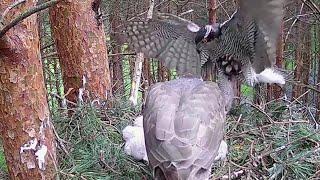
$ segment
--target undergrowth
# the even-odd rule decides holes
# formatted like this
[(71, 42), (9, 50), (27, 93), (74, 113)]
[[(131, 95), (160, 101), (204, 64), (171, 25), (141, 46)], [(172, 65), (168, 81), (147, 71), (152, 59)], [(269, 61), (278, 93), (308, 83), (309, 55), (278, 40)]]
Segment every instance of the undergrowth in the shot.
[(65, 112), (64, 115), (60, 113), (55, 113), (54, 122), (58, 136), (59, 152), (58, 156), (59, 158), (60, 168), (58, 175), (60, 179), (99, 179), (103, 180), (112, 179), (140, 179), (143, 177), (149, 178), (149, 173), (148, 166), (144, 163), (135, 161), (124, 153), (123, 148), (124, 143), (122, 137), (121, 130), (127, 125), (137, 116), (136, 111), (132, 110), (127, 104), (118, 104), (115, 102), (115, 108), (99, 109), (95, 108), (90, 105), (81, 105), (74, 109), (74, 115), (68, 117)]
[[(320, 167), (320, 135), (307, 119), (304, 114), (298, 115), (292, 115), (291, 112), (297, 112), (280, 103), (274, 103), (263, 108), (249, 104), (244, 104), (236, 108), (228, 117), (226, 125), (226, 139), (229, 147), (229, 151), (227, 159), (214, 165), (212, 177), (216, 179), (316, 179), (320, 177), (319, 173)], [(95, 108), (90, 105), (81, 105), (74, 109), (74, 115), (68, 117), (66, 112), (55, 113), (54, 120), (55, 126), (58, 136), (60, 169), (57, 175), (62, 179), (150, 179), (150, 171), (146, 163), (136, 161), (122, 152), (124, 143), (122, 138), (121, 131), (126, 125), (131, 124), (133, 119), (137, 116), (139, 112), (131, 109), (129, 105), (120, 101), (116, 101), (113, 108), (107, 108), (99, 109)]]
[(8, 179), (8, 172), (5, 158), (4, 151), (2, 143), (2, 140), (0, 140), (0, 179)]
[(251, 104), (245, 104), (236, 108), (233, 112), (238, 112), (229, 116), (226, 127), (226, 139), (229, 146), (228, 159), (214, 167), (215, 172), (213, 176), (217, 179), (223, 179), (231, 176), (231, 179), (319, 179), (320, 175), (320, 137), (319, 130), (315, 129), (311, 122), (305, 117), (303, 113), (299, 115), (294, 113), (296, 107), (288, 107), (284, 104), (280, 103), (274, 103), (263, 108), (255, 106)]

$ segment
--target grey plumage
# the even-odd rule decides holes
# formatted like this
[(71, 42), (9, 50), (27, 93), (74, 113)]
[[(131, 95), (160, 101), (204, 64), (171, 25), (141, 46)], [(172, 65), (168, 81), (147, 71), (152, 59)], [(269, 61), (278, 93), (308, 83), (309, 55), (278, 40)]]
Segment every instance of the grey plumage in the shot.
[(157, 58), (165, 64), (168, 68), (172, 69), (176, 69), (178, 73), (182, 75), (185, 74), (200, 74), (200, 59), (197, 50), (197, 46), (194, 41), (196, 33), (189, 30), (187, 26), (190, 26), (191, 22), (183, 19), (176, 18), (166, 15), (159, 15), (152, 19), (147, 22), (139, 21), (128, 22), (130, 23), (126, 28), (126, 33), (128, 36), (131, 45), (139, 52), (143, 52), (147, 57), (152, 58)]
[(146, 146), (149, 162), (156, 179), (185, 180), (189, 180), (208, 179), (211, 171), (211, 167), (217, 155), (224, 133), (224, 124), (226, 116), (226, 100), (224, 95), (216, 83), (210, 82), (205, 82), (197, 78), (183, 78), (166, 82), (158, 83), (151, 88), (148, 94), (144, 112), (144, 130)]
[[(204, 82), (200, 79), (191, 77), (178, 79), (168, 82), (158, 83), (153, 86), (147, 96), (144, 113), (144, 131), (146, 146), (149, 162), (156, 179), (208, 179), (210, 174), (212, 164), (216, 156), (223, 137), (226, 112), (230, 109), (233, 97), (233, 90), (231, 82), (234, 76), (224, 69), (219, 69), (218, 84), (210, 82)], [(199, 34), (201, 28), (191, 22), (178, 17), (169, 15), (159, 16), (147, 22), (130, 22), (126, 28), (126, 32), (131, 44), (137, 52), (143, 52), (148, 58), (157, 58), (169, 68), (176, 68), (180, 75), (191, 75), (199, 77), (201, 66), (210, 59), (214, 62), (224, 57), (232, 56), (231, 61), (236, 61), (241, 63), (228, 63), (242, 65), (242, 71), (249, 83), (254, 82), (257, 78), (253, 73), (260, 73), (274, 65), (276, 39), (279, 32), (283, 0), (240, 0), (240, 7), (231, 19), (220, 25), (219, 32), (210, 27), (211, 33)], [(206, 43), (197, 40), (201, 37), (210, 38), (210, 42)], [(220, 67), (228, 67), (221, 63)]]

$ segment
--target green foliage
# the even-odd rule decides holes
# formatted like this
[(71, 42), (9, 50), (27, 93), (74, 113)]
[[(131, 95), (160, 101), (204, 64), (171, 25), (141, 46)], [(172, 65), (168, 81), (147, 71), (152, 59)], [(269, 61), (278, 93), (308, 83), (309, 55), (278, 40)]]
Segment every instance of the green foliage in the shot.
[(315, 173), (320, 171), (320, 146), (319, 148), (320, 136), (319, 131), (314, 128), (303, 116), (294, 114), (297, 117), (301, 117), (301, 119), (292, 120), (289, 115), (289, 110), (282, 102), (274, 102), (268, 106), (263, 110), (247, 105), (243, 105), (237, 108), (237, 113), (236, 117), (230, 116), (226, 125), (226, 138), (229, 148), (228, 160), (215, 166), (214, 177), (220, 178), (229, 174), (229, 167), (231, 174), (235, 172), (244, 171), (240, 179), (311, 179), (316, 177)]
[[(287, 106), (281, 102), (275, 102), (268, 105), (265, 110), (258, 109), (249, 104), (246, 104), (236, 107), (234, 115), (230, 115), (226, 124), (226, 134), (225, 138), (229, 147), (228, 160), (216, 164), (213, 168), (213, 175), (216, 179), (224, 177), (230, 173), (241, 171), (245, 172), (239, 179), (255, 178), (266, 179), (309, 179), (314, 177), (320, 166), (320, 151), (319, 147), (320, 135), (308, 122), (303, 120), (303, 116), (295, 115), (302, 118), (291, 120)], [(54, 120), (56, 128), (61, 139), (59, 141), (59, 152), (58, 156), (60, 165), (59, 176), (62, 179), (133, 179), (150, 178), (150, 172), (147, 165), (141, 162), (137, 161), (126, 155), (123, 151), (124, 142), (120, 131), (133, 120), (137, 115), (138, 110), (134, 110), (130, 108), (129, 104), (119, 100), (113, 102), (114, 108), (103, 109), (95, 108), (90, 105), (82, 105), (74, 109), (74, 115), (70, 117), (66, 116), (63, 112), (55, 113)]]
[(126, 125), (130, 124), (131, 120), (136, 117), (136, 113), (127, 106), (119, 102), (115, 102), (116, 107), (107, 109), (99, 109), (95, 108), (90, 105), (82, 105), (75, 109), (74, 115), (69, 117), (60, 113), (56, 113), (54, 118), (55, 126), (61, 139), (59, 141), (59, 159), (60, 167), (59, 176), (63, 179), (141, 179), (141, 177), (148, 177), (150, 176), (147, 164), (135, 161), (124, 153), (123, 148), (124, 143), (122, 137), (121, 131)]
[(251, 97), (252, 99), (254, 91), (253, 87), (252, 87), (248, 85), (244, 85), (246, 84), (242, 85), (241, 86), (241, 92), (243, 95), (243, 96), (247, 97)]
[(4, 152), (2, 145), (2, 143), (0, 143), (0, 171), (5, 172), (7, 172), (7, 168), (6, 163)]

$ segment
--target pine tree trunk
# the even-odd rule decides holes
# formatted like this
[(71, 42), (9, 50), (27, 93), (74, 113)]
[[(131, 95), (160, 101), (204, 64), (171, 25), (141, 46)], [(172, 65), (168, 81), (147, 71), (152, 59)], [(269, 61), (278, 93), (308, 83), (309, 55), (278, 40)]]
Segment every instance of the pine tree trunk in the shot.
[[(316, 48), (316, 52), (318, 52), (316, 56), (318, 60), (317, 64), (318, 64), (317, 81), (317, 89), (320, 90), (320, 54), (319, 50), (320, 46), (320, 27), (318, 27), (320, 26), (316, 27), (317, 37), (316, 35), (317, 40), (316, 43), (317, 41)], [(318, 124), (320, 124), (320, 93), (317, 93), (316, 110), (316, 119)]]
[(111, 58), (112, 66), (112, 75), (113, 73), (112, 80), (113, 84), (112, 85), (113, 93), (116, 94), (123, 94), (124, 92), (124, 85), (123, 72), (122, 59), (119, 53), (121, 53), (121, 40), (119, 34), (120, 33), (115, 33), (120, 25), (121, 24), (121, 20), (119, 11), (120, 7), (118, 2), (115, 2), (113, 7), (112, 10), (113, 10), (111, 20), (111, 24), (113, 31), (114, 32), (110, 34), (111, 38), (114, 42), (115, 43), (112, 43), (112, 51), (115, 55)]
[[(11, 29), (4, 37), (0, 39), (0, 127), (10, 179), (18, 179), (22, 180), (37, 179), (54, 179), (56, 160), (56, 153), (54, 136), (48, 107), (40, 54), (40, 50), (37, 20), (37, 15), (32, 15)], [(27, 1), (17, 8), (12, 9), (6, 17), (9, 21), (26, 10), (36, 5), (37, 1)], [(0, 3), (0, 9), (3, 10), (16, 1), (14, 0), (2, 0)]]
[[(202, 78), (207, 81), (211, 81), (215, 80), (216, 76), (215, 77), (216, 70), (216, 66), (213, 64), (206, 64), (202, 69)], [(216, 10), (216, 0), (210, 0), (209, 3), (209, 9), (208, 7), (209, 15), (209, 24), (211, 24), (216, 23), (216, 17), (217, 19)]]
[(216, 17), (217, 19), (216, 10), (216, 0), (210, 0), (209, 5), (209, 24), (217, 23), (216, 22)]
[[(300, 24), (299, 28), (299, 32), (297, 35), (297, 47), (295, 56), (296, 56), (295, 80), (304, 84), (308, 84), (309, 78), (309, 73), (311, 64), (310, 47), (310, 28), (307, 24), (307, 26)], [(295, 85), (293, 89), (293, 97), (295, 98), (299, 98), (307, 89), (301, 86), (297, 85)], [(307, 101), (308, 94), (306, 94), (302, 100)]]
[(67, 95), (67, 99), (71, 101), (76, 102), (78, 98), (80, 88), (86, 90), (84, 96), (82, 97), (84, 100), (89, 97), (85, 96), (89, 93), (91, 99), (98, 99), (105, 100), (111, 94), (110, 75), (106, 44), (106, 40), (103, 28), (103, 24), (96, 19), (97, 15), (94, 11), (93, 4), (96, 0), (90, 0), (88, 1), (63, 1), (50, 9), (50, 17), (53, 36), (55, 41), (63, 75), (65, 93), (72, 89), (72, 91)]
[[(281, 33), (279, 37), (278, 43), (277, 43), (276, 60), (276, 66), (280, 68), (284, 67), (283, 66), (283, 23), (282, 21), (281, 29)], [(279, 86), (272, 84), (274, 85), (267, 85), (267, 100), (269, 101), (273, 99), (277, 99), (281, 97), (283, 94), (282, 90)]]

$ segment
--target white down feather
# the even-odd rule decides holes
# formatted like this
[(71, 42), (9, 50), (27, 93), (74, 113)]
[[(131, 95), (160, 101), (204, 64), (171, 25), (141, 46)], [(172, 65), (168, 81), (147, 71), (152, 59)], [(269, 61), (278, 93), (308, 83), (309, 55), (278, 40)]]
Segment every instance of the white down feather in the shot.
[[(144, 134), (143, 127), (143, 116), (140, 116), (135, 119), (134, 124), (133, 126), (129, 126), (131, 125), (125, 127), (122, 132), (124, 140), (126, 141), (125, 145), (124, 150), (126, 154), (131, 156), (137, 160), (143, 160), (148, 161), (148, 159), (146, 151)], [(217, 161), (225, 159), (228, 152), (228, 147), (225, 141), (222, 141), (220, 145), (217, 157), (216, 156), (215, 161)]]
[(145, 144), (144, 134), (143, 127), (143, 118), (144, 117), (140, 116), (135, 119), (134, 124), (133, 126), (129, 126), (131, 125), (125, 127), (122, 132), (124, 140), (125, 140), (125, 145), (124, 150), (126, 154), (131, 156), (137, 160), (143, 160), (148, 161)]
[(265, 70), (258, 74), (256, 73), (255, 72), (252, 67), (250, 68), (252, 77), (250, 78), (249, 79), (249, 85), (254, 86), (255, 83), (260, 83), (258, 82), (267, 83), (275, 83), (280, 85), (284, 85), (285, 83), (285, 77), (283, 75), (271, 68), (266, 68)]

